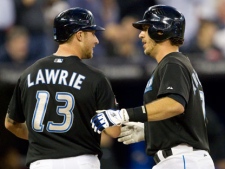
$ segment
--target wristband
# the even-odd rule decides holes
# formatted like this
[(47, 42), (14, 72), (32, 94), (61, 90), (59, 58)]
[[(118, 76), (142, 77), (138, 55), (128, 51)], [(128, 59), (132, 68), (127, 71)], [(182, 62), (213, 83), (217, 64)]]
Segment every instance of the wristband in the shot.
[(145, 108), (145, 106), (141, 106), (139, 107), (126, 109), (129, 117), (129, 121), (140, 122), (144, 122), (148, 121), (147, 114)]

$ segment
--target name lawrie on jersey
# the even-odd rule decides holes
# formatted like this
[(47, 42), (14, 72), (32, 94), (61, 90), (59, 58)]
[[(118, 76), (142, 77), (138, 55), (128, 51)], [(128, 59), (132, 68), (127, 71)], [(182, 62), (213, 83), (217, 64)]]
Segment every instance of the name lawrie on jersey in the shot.
[(43, 69), (45, 70), (39, 69), (37, 72), (37, 74), (28, 74), (27, 77), (27, 82), (28, 88), (34, 86), (34, 85), (45, 84), (56, 84), (68, 86), (72, 87), (79, 90), (81, 89), (81, 86), (86, 77), (82, 75), (75, 72), (74, 71), (71, 75), (67, 70), (56, 69), (58, 70), (53, 69), (49, 70), (50, 69)]

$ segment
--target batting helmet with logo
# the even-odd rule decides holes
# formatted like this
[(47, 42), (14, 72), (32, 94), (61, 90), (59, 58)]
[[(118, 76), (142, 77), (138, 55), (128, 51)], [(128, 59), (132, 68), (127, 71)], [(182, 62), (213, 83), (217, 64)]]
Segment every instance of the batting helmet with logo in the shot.
[(133, 23), (133, 26), (138, 29), (143, 30), (143, 25), (149, 25), (148, 33), (151, 38), (157, 42), (161, 42), (168, 39), (173, 38), (178, 38), (182, 40), (184, 39), (185, 25), (185, 18), (183, 14), (179, 12), (176, 8), (170, 6), (162, 5), (154, 5), (156, 6), (149, 7), (145, 12), (142, 20)]
[(78, 7), (75, 8), (71, 8), (64, 11), (57, 15), (54, 20), (54, 40), (58, 42), (64, 42), (68, 40), (73, 34), (81, 30), (87, 31), (91, 31), (95, 30), (96, 31), (101, 31), (106, 29), (96, 25), (94, 20), (94, 16), (93, 15), (89, 10)]

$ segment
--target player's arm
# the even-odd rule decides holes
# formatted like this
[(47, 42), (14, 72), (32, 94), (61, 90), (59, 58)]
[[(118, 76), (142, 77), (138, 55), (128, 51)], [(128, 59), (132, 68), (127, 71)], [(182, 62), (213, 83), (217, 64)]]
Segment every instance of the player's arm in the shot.
[(19, 123), (10, 118), (8, 113), (7, 112), (5, 119), (5, 125), (6, 129), (7, 129), (11, 132), (18, 137), (22, 139), (28, 140), (28, 130), (25, 122), (23, 123)]
[(116, 110), (105, 110), (100, 113), (96, 114), (91, 120), (92, 126), (96, 132), (100, 133), (105, 129), (111, 126), (113, 126), (120, 125), (129, 121), (137, 122), (156, 121), (167, 119), (181, 114), (184, 112), (184, 109), (186, 102), (182, 96), (172, 94), (158, 99), (157, 100), (147, 104), (139, 107), (126, 109)]
[(124, 120), (127, 121), (141, 122), (152, 121), (159, 121), (167, 119), (181, 114), (184, 113), (184, 108), (186, 103), (182, 96), (172, 94), (158, 99), (152, 102), (142, 106), (134, 108), (124, 109), (126, 110), (122, 113), (126, 113), (122, 117), (128, 118)]
[[(157, 121), (167, 119), (178, 115), (183, 113), (184, 111), (184, 105), (177, 101), (172, 98), (168, 97), (164, 97), (157, 100), (147, 104), (145, 106), (147, 118), (146, 120), (149, 121)], [(133, 112), (133, 114), (134, 116), (137, 114), (134, 114), (136, 112)], [(133, 118), (137, 118), (135, 117), (133, 117)], [(132, 111), (131, 109), (130, 111)], [(132, 119), (131, 120), (132, 122)]]
[(112, 127), (106, 128), (104, 131), (104, 133), (113, 138), (116, 138), (120, 135), (121, 131), (121, 126), (114, 126)]
[[(108, 127), (122, 124), (129, 121), (138, 122), (155, 121), (164, 120), (184, 113), (185, 108), (188, 98), (190, 87), (190, 82), (191, 80), (188, 75), (188, 71), (182, 67), (176, 64), (170, 64), (162, 70), (161, 84), (162, 84), (159, 91), (157, 97), (159, 98), (154, 101), (149, 102), (142, 106), (133, 108), (117, 110), (107, 110), (101, 113), (99, 113), (93, 117), (91, 122), (94, 129), (96, 131), (99, 133), (103, 130)], [(165, 87), (172, 85), (177, 90), (170, 91), (168, 92)], [(177, 75), (179, 72), (179, 76)], [(179, 81), (179, 83), (176, 82)]]

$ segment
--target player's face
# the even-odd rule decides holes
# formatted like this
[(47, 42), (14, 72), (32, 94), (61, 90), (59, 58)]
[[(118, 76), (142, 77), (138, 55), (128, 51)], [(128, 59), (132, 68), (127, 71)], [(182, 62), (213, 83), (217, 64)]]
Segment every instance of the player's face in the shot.
[(156, 44), (154, 40), (150, 38), (150, 36), (148, 34), (148, 30), (149, 26), (147, 25), (143, 25), (143, 30), (140, 32), (139, 37), (142, 41), (144, 50), (144, 53), (147, 55), (154, 56), (154, 51)]
[(89, 32), (84, 32), (84, 40), (82, 54), (83, 52), (82, 57), (82, 59), (89, 59), (93, 57), (94, 50), (93, 50), (96, 44), (97, 45), (99, 42), (95, 34), (95, 31), (87, 31)]

